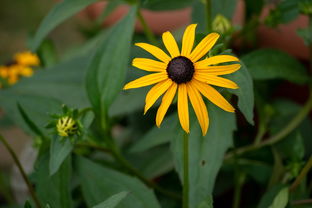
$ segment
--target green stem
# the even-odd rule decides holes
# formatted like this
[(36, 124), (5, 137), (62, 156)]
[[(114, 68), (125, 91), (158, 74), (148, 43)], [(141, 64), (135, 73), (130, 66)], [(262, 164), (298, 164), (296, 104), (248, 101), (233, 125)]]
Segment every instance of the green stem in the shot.
[[(252, 151), (259, 149), (266, 146), (272, 145), (280, 141), (284, 138), (296, 128), (298, 127), (298, 126), (305, 118), (308, 115), (312, 108), (312, 88), (310, 88), (310, 93), (309, 97), (307, 101), (303, 107), (293, 119), (280, 131), (276, 134), (260, 143), (256, 145), (250, 145), (236, 149), (235, 151), (235, 155), (239, 155)], [(225, 159), (228, 159), (234, 156), (234, 150), (233, 152), (229, 152), (225, 157)]]
[(211, 10), (212, 12), (211, 5), (211, 0), (206, 0), (206, 16), (207, 26), (207, 30), (208, 32), (212, 32), (212, 14)]
[(36, 195), (32, 185), (29, 180), (19, 160), (17, 156), (12, 148), (2, 135), (0, 135), (0, 139), (1, 141), (12, 157), (18, 168), (28, 188), (30, 194), (35, 203), (37, 208), (41, 208), (40, 202), (39, 201)]
[(138, 9), (137, 14), (137, 16), (141, 24), (142, 24), (143, 30), (149, 42), (153, 43), (154, 45), (158, 45), (158, 43), (152, 31), (147, 24), (140, 10), (141, 9)]
[(245, 174), (243, 173), (239, 173), (238, 176), (235, 187), (234, 193), (233, 208), (239, 208), (240, 206), (241, 193), (242, 187), (244, 183), (245, 179)]
[(185, 131), (183, 138), (183, 208), (188, 208), (189, 198), (189, 137), (187, 133)]
[(296, 179), (293, 183), (290, 188), (290, 191), (294, 191), (305, 177), (308, 173), (309, 171), (312, 167), (312, 157), (311, 155), (308, 161)]

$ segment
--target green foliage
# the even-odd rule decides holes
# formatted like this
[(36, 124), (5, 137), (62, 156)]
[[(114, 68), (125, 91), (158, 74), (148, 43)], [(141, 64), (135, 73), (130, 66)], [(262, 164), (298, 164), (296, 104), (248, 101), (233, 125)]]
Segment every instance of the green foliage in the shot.
[[(275, 49), (265, 49), (259, 46), (257, 41), (258, 27), (264, 23), (274, 27), (294, 21), (299, 15), (306, 15), (312, 21), (310, 0), (288, 0), (276, 1), (269, 14), (264, 20), (262, 15), (269, 1), (259, 0), (244, 0), (245, 23), (239, 26), (232, 22), (238, 0), (110, 0), (97, 17), (92, 13), (96, 6), (84, 11), (90, 4), (103, 2), (95, 0), (63, 0), (55, 5), (43, 20), (31, 40), (31, 50), (37, 51), (41, 64), (34, 71), (33, 76), (21, 79), (15, 84), (0, 89), (0, 105), (6, 125), (0, 127), (8, 129), (12, 123), (20, 127), (33, 138), (34, 147), (38, 150), (34, 169), (28, 176), (36, 192), (30, 190), (29, 201), (15, 205), (7, 174), (0, 174), (0, 189), (1, 207), (34, 207), (37, 196), (43, 208), (181, 208), (217, 208), (224, 207), (293, 208), (311, 195), (311, 176), (307, 170), (311, 168), (308, 161), (312, 153), (312, 123), (308, 115), (312, 108), (312, 97), (306, 98), (306, 91), (311, 91), (311, 79), (307, 69), (309, 64), (288, 53)], [(226, 112), (205, 99), (209, 115), (209, 132), (203, 136), (189, 99), (190, 121), (190, 133), (186, 136), (181, 128), (177, 111), (177, 94), (174, 99), (160, 127), (155, 126), (155, 118), (162, 96), (157, 100), (153, 108), (143, 117), (145, 98), (150, 88), (145, 88), (128, 91), (121, 90), (126, 82), (147, 74), (141, 70), (133, 70), (132, 59), (140, 57), (153, 58), (133, 44), (137, 42), (146, 42), (161, 47), (171, 45), (161, 43), (162, 36), (154, 33), (154, 20), (147, 18), (155, 13), (143, 12), (143, 20), (139, 16), (139, 11), (146, 9), (170, 16), (170, 10), (185, 9), (186, 14), (191, 9), (191, 22), (197, 24), (194, 46), (212, 30), (222, 33), (216, 45), (209, 52), (208, 56), (237, 54), (241, 68), (234, 73), (222, 76), (238, 84), (238, 89), (216, 88), (236, 109), (235, 113)], [(74, 47), (66, 52), (63, 46), (64, 40), (58, 42), (54, 36), (49, 39), (45, 39), (50, 32), (67, 19), (81, 11), (83, 15), (73, 30), (78, 28), (82, 37)], [(305, 27), (296, 31), (309, 48), (312, 42), (311, 24)], [(129, 8), (116, 24), (105, 20), (120, 6)], [(180, 49), (183, 28), (167, 28), (166, 23), (158, 23), (175, 35)], [(72, 130), (61, 136), (57, 126), (60, 120), (63, 127), (74, 123)], [(95, 26), (91, 36), (83, 32)], [(6, 75), (0, 67), (0, 79)], [(17, 136), (9, 143), (20, 140)], [(16, 155), (9, 151), (17, 161)], [(216, 22), (211, 29), (213, 19)], [(86, 21), (85, 16), (92, 17)], [(290, 96), (293, 89), (296, 93)], [(138, 28), (137, 21), (141, 21)]]
[(119, 193), (114, 195), (109, 198), (103, 202), (93, 207), (94, 208), (113, 208), (117, 206), (128, 194), (128, 192), (121, 192)]
[(307, 82), (307, 74), (305, 69), (303, 65), (298, 61), (286, 53), (273, 49), (261, 49), (252, 52), (242, 57), (243, 61), (249, 70), (253, 78), (257, 80), (278, 79), (285, 79), (295, 83), (301, 84)]
[(132, 38), (133, 28), (135, 18), (136, 8), (134, 7), (125, 18), (116, 25), (110, 32), (105, 40), (101, 44), (95, 53), (88, 68), (86, 83), (88, 95), (92, 105), (99, 116), (107, 114), (106, 112), (111, 104), (118, 94), (122, 87), (125, 78), (130, 50), (130, 43)]
[[(191, 123), (192, 129), (189, 138), (190, 146), (189, 144), (190, 163), (189, 167), (190, 181), (190, 190), (189, 194), (190, 200), (189, 208), (195, 208), (198, 206), (212, 194), (217, 174), (221, 166), (225, 153), (233, 144), (232, 138), (233, 132), (236, 128), (234, 117), (234, 115), (223, 111), (213, 105), (209, 105), (210, 126), (207, 135), (203, 137), (200, 130), (199, 126), (196, 121)], [(180, 178), (183, 178), (183, 141), (181, 138), (182, 131), (172, 140), (171, 147), (174, 158), (176, 169), (179, 174)]]
[(131, 193), (122, 201), (118, 207), (123, 208), (156, 208), (160, 207), (152, 190), (150, 190), (136, 178), (132, 177), (108, 168), (103, 167), (87, 159), (79, 157), (81, 158), (77, 158), (77, 169), (80, 179), (84, 196), (86, 200), (88, 205), (91, 207), (101, 202), (113, 194), (117, 193), (121, 191), (127, 191)]
[(71, 162), (71, 157), (67, 157), (67, 158), (61, 166), (58, 172), (51, 176), (50, 177), (49, 164), (49, 158), (48, 154), (43, 154), (38, 160), (35, 167), (34, 180), (35, 178), (36, 190), (37, 194), (43, 206), (49, 205), (51, 207), (66, 207), (70, 208), (73, 207), (73, 202), (71, 196), (71, 186), (70, 188), (71, 182), (72, 171)]
[(91, 4), (97, 1), (98, 0), (64, 0), (56, 5), (49, 13), (44, 19), (40, 25), (35, 35), (31, 45), (32, 50), (36, 50), (47, 34), (55, 28), (55, 27), (68, 18), (72, 16), (86, 7)]

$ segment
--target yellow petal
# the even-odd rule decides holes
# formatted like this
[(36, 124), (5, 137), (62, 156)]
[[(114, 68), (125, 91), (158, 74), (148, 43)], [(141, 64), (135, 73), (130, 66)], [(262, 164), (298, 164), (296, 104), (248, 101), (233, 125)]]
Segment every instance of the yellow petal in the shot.
[(200, 81), (213, 85), (217, 86), (222, 87), (233, 89), (235, 89), (239, 88), (237, 84), (230, 80), (220, 77), (212, 75), (208, 75), (195, 72), (193, 77), (199, 81)]
[(133, 88), (137, 88), (146, 86), (151, 85), (164, 80), (167, 79), (168, 79), (167, 73), (160, 72), (162, 73), (156, 73), (144, 76), (133, 81), (132, 81), (125, 85), (123, 89), (125, 90)]
[(201, 61), (197, 62), (194, 64), (195, 68), (205, 68), (207, 66), (217, 64), (229, 62), (239, 61), (239, 59), (233, 56), (229, 55), (219, 55), (215, 56), (212, 57), (208, 58), (207, 58)]
[(194, 42), (195, 38), (195, 31), (197, 24), (190, 24), (185, 30), (182, 40), (182, 48), (181, 55), (187, 57), (189, 56), (193, 47)]
[(162, 102), (158, 109), (156, 117), (156, 124), (159, 128), (167, 111), (170, 105), (171, 104), (176, 92), (178, 84), (177, 86), (177, 84), (173, 82), (171, 86), (169, 88), (165, 94), (162, 99)]
[(199, 90), (202, 95), (203, 95), (213, 103), (224, 110), (230, 112), (234, 112), (235, 110), (233, 106), (215, 89), (209, 85), (202, 82), (198, 81), (194, 79), (192, 82), (193, 86), (197, 88), (197, 90)]
[(207, 66), (203, 68), (194, 68), (196, 69), (198, 73), (202, 74), (211, 75), (222, 75), (229, 74), (235, 72), (240, 69), (240, 64), (232, 64), (232, 65), (214, 66)]
[(219, 38), (219, 34), (215, 33), (211, 33), (205, 37), (196, 47), (192, 52), (189, 57), (193, 62), (194, 63), (205, 55), (214, 45), (218, 39)]
[(193, 82), (192, 81), (188, 83), (187, 84), (187, 92), (196, 115), (202, 130), (202, 134), (205, 135), (206, 135), (208, 129), (209, 123), (209, 121), (207, 109), (205, 104), (200, 94), (197, 89), (193, 86)]
[(167, 79), (157, 84), (151, 88), (146, 97), (145, 104), (144, 115), (147, 111), (157, 100), (172, 84), (172, 83), (171, 79)]
[(171, 59), (164, 51), (157, 47), (146, 43), (136, 43), (135, 45), (139, 47), (140, 47), (145, 50), (151, 54), (155, 57), (162, 61), (166, 64), (169, 63), (169, 62)]
[(183, 84), (179, 84), (178, 95), (178, 114), (180, 122), (181, 125), (185, 132), (189, 133), (189, 117), (188, 104), (187, 91), (186, 84), (182, 83)]
[(180, 56), (180, 54), (178, 46), (175, 39), (174, 38), (172, 34), (168, 31), (164, 33), (163, 32), (162, 39), (164, 44), (170, 54), (172, 58), (174, 58), (178, 56)]
[(167, 66), (165, 63), (161, 62), (146, 58), (135, 58), (134, 60), (133, 58), (132, 64), (133, 66), (146, 71), (157, 72), (161, 72), (166, 70)]
[(31, 68), (27, 67), (22, 67), (24, 68), (21, 68), (19, 72), (20, 74), (20, 75), (24, 76), (29, 77), (33, 75), (33, 70)]

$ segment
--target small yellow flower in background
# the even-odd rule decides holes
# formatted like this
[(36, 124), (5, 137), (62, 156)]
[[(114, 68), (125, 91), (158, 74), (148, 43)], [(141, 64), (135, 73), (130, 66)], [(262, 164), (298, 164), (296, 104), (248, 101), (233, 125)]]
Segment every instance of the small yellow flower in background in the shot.
[[(4, 79), (8, 85), (12, 85), (16, 83), (21, 77), (29, 77), (33, 75), (33, 68), (31, 67), (39, 66), (40, 62), (40, 61), (37, 55), (28, 51), (24, 52), (18, 53), (14, 56), (14, 60), (8, 64), (4, 65), (5, 66), (0, 66), (0, 78)], [(2, 84), (0, 88), (3, 86)]]
[(25, 66), (38, 66), (40, 63), (40, 61), (37, 55), (29, 51), (24, 51), (26, 52), (22, 52), (15, 54), (14, 59), (15, 60), (17, 64)]
[(75, 120), (72, 118), (68, 116), (67, 116), (60, 118), (57, 122), (56, 127), (58, 134), (62, 137), (66, 137), (74, 135), (78, 133), (78, 126)]
[(229, 102), (217, 91), (211, 85), (233, 89), (238, 89), (237, 84), (232, 81), (218, 76), (232, 73), (240, 69), (240, 64), (236, 64), (216, 66), (216, 64), (239, 61), (236, 57), (229, 55), (218, 55), (201, 60), (214, 45), (219, 38), (219, 34), (215, 33), (208, 34), (193, 50), (195, 35), (196, 24), (190, 24), (185, 31), (182, 40), (182, 50), (180, 51), (176, 42), (173, 36), (170, 32), (163, 33), (162, 38), (164, 44), (170, 55), (170, 56), (158, 47), (145, 43), (136, 43), (135, 45), (142, 48), (160, 60), (158, 61), (146, 58), (134, 58), (132, 64), (136, 67), (145, 71), (154, 73), (144, 76), (125, 85), (124, 89), (137, 88), (155, 84), (150, 90), (146, 96), (144, 113), (153, 105), (160, 96), (164, 94), (161, 104), (158, 109), (156, 117), (156, 126), (160, 126), (167, 111), (174, 98), (176, 93), (178, 98), (177, 104), (178, 110), (178, 115), (182, 128), (189, 134), (189, 118), (188, 99), (190, 100), (202, 130), (204, 136), (207, 132), (209, 124), (208, 112), (205, 104), (202, 98), (202, 95), (224, 110), (230, 112), (236, 111)]

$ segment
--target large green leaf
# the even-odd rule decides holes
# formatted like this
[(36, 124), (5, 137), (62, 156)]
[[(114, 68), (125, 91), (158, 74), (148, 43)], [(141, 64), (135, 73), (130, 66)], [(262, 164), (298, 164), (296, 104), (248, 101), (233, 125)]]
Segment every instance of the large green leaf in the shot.
[(142, 7), (150, 10), (154, 10), (158, 11), (163, 10), (174, 10), (184, 8), (191, 5), (193, 1), (194, 0), (169, 0), (171, 1), (165, 0), (143, 0), (142, 3)]
[(73, 144), (71, 142), (68, 138), (64, 141), (61, 141), (59, 137), (55, 137), (51, 139), (50, 153), (49, 168), (50, 174), (51, 176), (56, 173), (64, 161), (71, 152), (73, 148)]
[(257, 80), (280, 79), (285, 79), (292, 82), (301, 84), (307, 81), (307, 74), (305, 68), (301, 63), (291, 56), (284, 52), (274, 49), (260, 49), (250, 53), (246, 55), (241, 58), (245, 64), (253, 78)]
[(69, 156), (64, 162), (57, 173), (50, 177), (49, 170), (49, 160), (48, 153), (40, 157), (36, 164), (34, 176), (36, 187), (36, 191), (39, 198), (44, 207), (48, 204), (52, 207), (64, 207), (69, 208), (73, 207), (73, 202), (72, 202), (70, 186), (71, 182), (71, 159)]
[(288, 187), (286, 187), (281, 190), (280, 191), (275, 197), (272, 204), (268, 207), (271, 208), (284, 208), (286, 207), (288, 202), (288, 198), (289, 192)]
[[(190, 188), (189, 193), (190, 203), (189, 201), (190, 208), (196, 208), (212, 194), (216, 177), (223, 161), (224, 155), (226, 151), (232, 144), (232, 140), (233, 132), (236, 128), (235, 117), (233, 113), (226, 112), (213, 105), (208, 105), (209, 110), (210, 124), (207, 135), (203, 137), (197, 120), (193, 118), (193, 122), (191, 124), (191, 132), (189, 136), (189, 184)], [(183, 134), (181, 131), (173, 140), (171, 145), (177, 171), (181, 179), (183, 175)]]
[(38, 48), (42, 41), (48, 33), (52, 31), (55, 27), (68, 18), (85, 8), (89, 5), (99, 0), (64, 0), (56, 5), (43, 20), (40, 25), (36, 33), (32, 42), (31, 47), (32, 50), (36, 50)]
[(114, 195), (109, 198), (103, 202), (93, 207), (94, 208), (115, 208), (128, 194), (128, 192), (121, 192), (119, 193)]
[(95, 53), (89, 66), (86, 79), (86, 86), (88, 95), (91, 102), (96, 111), (99, 112), (107, 111), (110, 105), (116, 97), (121, 89), (123, 84), (128, 66), (131, 42), (136, 14), (136, 7), (133, 7), (127, 16), (115, 26), (112, 29), (107, 35), (105, 40), (100, 45), (98, 49)]
[(241, 69), (236, 72), (232, 74), (225, 76), (238, 84), (239, 88), (234, 90), (228, 89), (228, 91), (238, 96), (238, 106), (240, 110), (243, 114), (248, 122), (253, 125), (254, 123), (253, 117), (254, 117), (253, 111), (254, 109), (254, 97), (253, 82), (251, 77), (249, 73), (249, 68), (248, 70), (244, 64), (245, 63), (241, 63)]
[(41, 132), (47, 133), (45, 126), (49, 121), (51, 119), (49, 114), (53, 114), (57, 113), (61, 111), (61, 102), (51, 98), (43, 97), (17, 91), (11, 89), (9, 90), (4, 90), (0, 92), (0, 98), (1, 100), (0, 105), (1, 107), (9, 118), (22, 128), (29, 133), (36, 135), (33, 131), (28, 124), (26, 124), (24, 119), (20, 113), (18, 109), (17, 104), (18, 103), (22, 106), (24, 111), (32, 121), (34, 125), (36, 125)]
[(156, 146), (167, 143), (176, 135), (176, 127), (178, 124), (177, 118), (177, 114), (175, 112), (174, 114), (165, 119), (161, 127), (159, 129), (156, 125), (150, 130), (137, 142), (131, 147), (131, 151), (134, 152), (141, 152), (149, 149)]
[(83, 194), (89, 207), (92, 207), (106, 199), (112, 195), (122, 191), (126, 191), (130, 192), (129, 196), (118, 205), (118, 208), (159, 208), (160, 206), (152, 190), (148, 188), (141, 182), (136, 178), (132, 177), (116, 171), (99, 165), (85, 158), (79, 157), (77, 160), (77, 170), (80, 178)]

